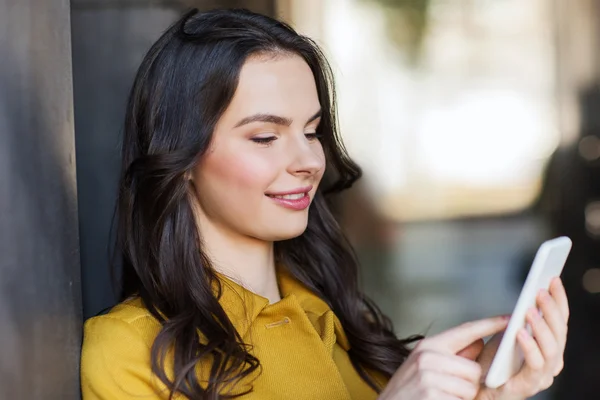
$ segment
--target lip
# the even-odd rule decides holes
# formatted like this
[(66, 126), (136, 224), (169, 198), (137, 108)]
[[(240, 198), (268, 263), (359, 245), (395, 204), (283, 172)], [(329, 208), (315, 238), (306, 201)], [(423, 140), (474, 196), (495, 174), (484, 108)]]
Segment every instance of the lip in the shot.
[(312, 185), (309, 186), (295, 189), (288, 191), (276, 192), (272, 192), (266, 193), (266, 195), (271, 196), (278, 196), (294, 194), (308, 193), (313, 189)]
[[(308, 208), (311, 202), (310, 194), (309, 194), (313, 187), (309, 186), (304, 188), (295, 189), (291, 191), (284, 192), (270, 193), (266, 194), (267, 198), (268, 197), (277, 204), (286, 208), (299, 211)], [(280, 196), (292, 194), (301, 194), (304, 193), (305, 195), (298, 199), (287, 199), (272, 197), (275, 196)]]
[(302, 198), (291, 200), (293, 199), (286, 199), (267, 196), (276, 203), (286, 208), (299, 211), (308, 208), (311, 202), (310, 195), (306, 193)]

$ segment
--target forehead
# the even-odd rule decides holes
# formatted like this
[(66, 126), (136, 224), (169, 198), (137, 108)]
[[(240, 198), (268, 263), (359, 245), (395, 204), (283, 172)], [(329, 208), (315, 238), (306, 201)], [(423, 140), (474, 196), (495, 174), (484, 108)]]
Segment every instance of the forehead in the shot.
[(241, 118), (257, 113), (267, 113), (289, 117), (293, 119), (309, 116), (319, 109), (319, 100), (315, 82), (311, 69), (301, 57), (296, 55), (279, 55), (266, 57), (252, 57), (247, 60), (241, 69), (238, 85), (231, 103), (222, 118)]

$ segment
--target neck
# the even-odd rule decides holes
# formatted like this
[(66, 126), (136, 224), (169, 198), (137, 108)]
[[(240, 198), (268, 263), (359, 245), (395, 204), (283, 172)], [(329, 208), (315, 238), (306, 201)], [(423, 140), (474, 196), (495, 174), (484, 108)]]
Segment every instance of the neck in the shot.
[(277, 282), (274, 254), (273, 243), (246, 236), (221, 226), (217, 226), (206, 218), (201, 218), (198, 225), (201, 227), (200, 236), (203, 248), (210, 260), (214, 269), (249, 290), (268, 299), (270, 303), (278, 302), (281, 298)]

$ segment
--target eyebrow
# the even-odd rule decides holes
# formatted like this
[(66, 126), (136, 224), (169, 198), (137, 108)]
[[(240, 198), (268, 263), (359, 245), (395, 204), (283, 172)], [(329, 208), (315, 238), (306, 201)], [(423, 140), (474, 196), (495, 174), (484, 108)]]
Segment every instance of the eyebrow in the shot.
[[(289, 126), (293, 123), (292, 119), (275, 115), (269, 114), (257, 114), (244, 118), (238, 122), (235, 126), (235, 128), (248, 124), (255, 122), (262, 122), (285, 126)], [(306, 123), (307, 124), (314, 121), (322, 116), (322, 111), (321, 109), (313, 115)]]

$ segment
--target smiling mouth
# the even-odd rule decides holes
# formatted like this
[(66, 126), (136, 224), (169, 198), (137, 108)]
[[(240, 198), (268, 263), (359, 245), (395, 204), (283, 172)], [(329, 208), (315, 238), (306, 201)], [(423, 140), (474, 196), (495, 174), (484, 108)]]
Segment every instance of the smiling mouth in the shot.
[(274, 203), (285, 208), (293, 210), (300, 211), (307, 209), (311, 203), (311, 198), (308, 192), (301, 192), (303, 193), (282, 194), (276, 195), (270, 194), (266, 194), (267, 197), (271, 198)]

